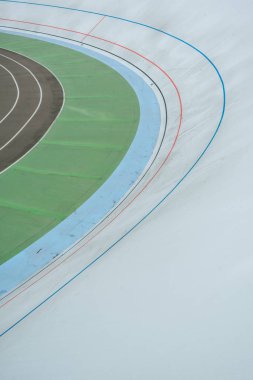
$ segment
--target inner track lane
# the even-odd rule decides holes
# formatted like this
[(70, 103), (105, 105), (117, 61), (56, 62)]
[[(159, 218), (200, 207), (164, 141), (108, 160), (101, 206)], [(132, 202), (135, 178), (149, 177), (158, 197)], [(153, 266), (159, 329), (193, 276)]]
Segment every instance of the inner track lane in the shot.
[[(19, 66), (22, 68), (20, 69), (25, 69), (38, 86), (39, 90), (39, 99), (35, 109), (32, 114), (24, 123), (19, 126), (18, 123), (13, 126), (17, 129), (17, 132), (13, 135), (1, 146), (0, 147), (0, 151), (2, 150), (12, 142), (22, 131), (33, 117), (34, 117), (38, 110), (41, 104), (43, 96), (43, 92), (39, 82), (35, 75), (27, 67), (15, 60), (3, 54), (0, 54), (0, 57), (5, 58), (13, 62)], [(36, 92), (36, 86), (35, 89), (33, 93), (34, 95)], [(15, 111), (15, 107), (14, 107), (12, 111)], [(10, 112), (8, 116), (12, 114)]]
[[(0, 125), (0, 172), (2, 172), (26, 154), (44, 135), (52, 124), (62, 107), (63, 101), (63, 90), (61, 85), (51, 72), (36, 62), (15, 52), (4, 49), (0, 49), (0, 58), (1, 66), (3, 66), (12, 74), (16, 81), (19, 91), (19, 97), (10, 111), (4, 117)], [(10, 93), (7, 87), (5, 92), (1, 94), (0, 102)]]
[[(4, 71), (8, 73), (12, 80), (16, 88), (16, 97), (13, 104), (12, 103), (12, 99), (11, 98), (13, 93), (11, 83), (9, 83), (7, 77), (6, 79), (6, 75), (1, 75), (1, 82), (2, 86), (1, 90), (3, 91), (3, 94), (0, 94), (0, 98), (4, 100), (1, 104), (0, 115), (0, 124), (9, 116), (16, 106), (17, 102), (18, 102), (20, 93), (18, 84), (15, 77), (12, 72), (7, 69), (4, 65), (0, 64), (0, 66)], [(7, 98), (3, 95), (6, 91), (6, 87), (7, 87), (9, 92), (9, 96)], [(9, 104), (12, 104), (11, 109), (9, 105)], [(7, 107), (7, 112), (6, 110)]]

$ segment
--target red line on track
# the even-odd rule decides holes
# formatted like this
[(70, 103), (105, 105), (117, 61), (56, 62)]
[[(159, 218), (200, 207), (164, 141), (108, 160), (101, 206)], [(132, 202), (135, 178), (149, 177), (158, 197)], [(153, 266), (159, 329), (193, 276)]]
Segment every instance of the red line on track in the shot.
[(164, 160), (163, 161), (156, 171), (144, 186), (124, 208), (100, 230), (88, 239), (68, 256), (67, 256), (60, 262), (55, 266), (45, 273), (40, 277), (30, 284), (0, 306), (0, 308), (5, 306), (25, 291), (31, 287), (42, 279), (63, 263), (69, 259), (82, 248), (85, 246), (97, 236), (115, 220), (124, 210), (130, 206), (133, 202), (147, 187), (151, 183), (161, 170), (167, 161), (171, 154), (175, 146), (178, 139), (182, 124), (183, 113), (183, 109), (181, 96), (179, 91), (174, 81), (164, 69), (160, 66), (148, 58), (126, 46), (111, 41), (104, 38), (95, 36), (88, 33), (85, 33), (64, 28), (50, 25), (21, 20), (12, 19), (0, 18), (0, 20), (19, 23), (40, 26), (58, 30), (65, 31), (84, 36), (84, 38), (88, 37), (109, 43), (124, 49), (131, 52), (136, 55), (142, 58), (154, 66), (166, 76), (173, 86), (176, 92), (178, 98), (180, 111), (179, 118), (178, 128), (172, 145)]

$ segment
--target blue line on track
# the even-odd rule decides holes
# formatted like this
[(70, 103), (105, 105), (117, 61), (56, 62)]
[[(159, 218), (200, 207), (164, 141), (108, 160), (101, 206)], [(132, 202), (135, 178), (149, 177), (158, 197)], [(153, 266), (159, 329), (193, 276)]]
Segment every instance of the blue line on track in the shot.
[(126, 22), (139, 25), (153, 30), (161, 33), (179, 41), (190, 47), (201, 54), (212, 66), (216, 72), (218, 76), (221, 83), (222, 90), (223, 96), (223, 101), (221, 114), (220, 119), (212, 137), (198, 158), (185, 174), (169, 192), (137, 223), (129, 230), (122, 236), (117, 240), (106, 250), (99, 256), (84, 268), (68, 281), (61, 286), (53, 293), (20, 319), (14, 324), (0, 334), (1, 337), (11, 330), (25, 319), (36, 310), (48, 301), (90, 267), (109, 252), (111, 249), (121, 241), (141, 224), (145, 220), (177, 189), (184, 180), (191, 172), (202, 158), (211, 145), (219, 130), (224, 116), (226, 103), (226, 95), (224, 82), (220, 73), (218, 69), (208, 56), (200, 50), (184, 40), (160, 29), (150, 26), (146, 24), (123, 18), (109, 15), (101, 13), (66, 7), (46, 4), (33, 3), (21, 1), (7, 0), (0, 0), (1, 2), (5, 2), (26, 4), (49, 7), (68, 10), (79, 12), (94, 14), (105, 16), (115, 19), (121, 20)]

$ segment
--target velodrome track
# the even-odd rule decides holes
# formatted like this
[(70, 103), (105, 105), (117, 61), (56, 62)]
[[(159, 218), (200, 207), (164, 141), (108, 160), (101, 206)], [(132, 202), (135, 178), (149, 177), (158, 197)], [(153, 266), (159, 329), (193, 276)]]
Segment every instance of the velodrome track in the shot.
[[(195, 170), (195, 175), (192, 168), (209, 146), (219, 128), (224, 111), (224, 93), (221, 79), (212, 65), (201, 53), (178, 41), (155, 31), (145, 30), (137, 25), (124, 26), (118, 21), (102, 16), (67, 12), (66, 25), (59, 18), (59, 9), (52, 10), (50, 27), (38, 25), (43, 17), (43, 8), (39, 14), (31, 7), (28, 13), (37, 31), (51, 34), (52, 26), (60, 28), (63, 37), (72, 38), (71, 22), (89, 31), (97, 24), (96, 33), (105, 39), (97, 44), (105, 48), (107, 38), (118, 36), (118, 45), (125, 45), (144, 53), (167, 69), (180, 91), (183, 108), (183, 121), (178, 140), (181, 113), (175, 87), (169, 87), (163, 75), (149, 63), (115, 46), (112, 51), (119, 50), (120, 55), (138, 64), (161, 86), (168, 108), (168, 132), (154, 164), (148, 174), (117, 212), (104, 221), (88, 240), (82, 241), (60, 260), (65, 261), (46, 276), (23, 291), (11, 301), (1, 314), (2, 323), (7, 327), (19, 320), (19, 324), (3, 336), (1, 345), (7, 348), (2, 359), (5, 378), (84, 378), (173, 378), (177, 379), (216, 378), (251, 378), (250, 353), (246, 348), (249, 338), (250, 314), (246, 313), (249, 284), (250, 245), (240, 243), (247, 229), (235, 228), (248, 218), (228, 218), (238, 209), (230, 205), (237, 199), (229, 186), (230, 196), (221, 175), (230, 179), (226, 162), (231, 161), (231, 149), (222, 150), (224, 157), (219, 157), (224, 139), (224, 132), (217, 144)], [(173, 195), (169, 202), (130, 234), (128, 232), (164, 198), (172, 191)], [(58, 292), (60, 287), (104, 252), (110, 247), (110, 253)], [(20, 27), (20, 22), (6, 21), (15, 10), (5, 3), (3, 9), (6, 27)], [(233, 85), (230, 81), (230, 68), (226, 66), (229, 52), (220, 62), (229, 83), (228, 88), (233, 94)], [(161, 10), (152, 13), (152, 19), (158, 25), (162, 24), (166, 1)], [(197, 40), (201, 26), (190, 32), (180, 24), (180, 35), (189, 33)], [(22, 358), (17, 368), (10, 369), (16, 351)], [(103, 13), (103, 6), (97, 1), (95, 10)], [(135, 12), (132, 7), (124, 11), (134, 18)], [(42, 357), (49, 359), (48, 369), (44, 368)], [(223, 49), (217, 42), (215, 49), (223, 56)], [(182, 181), (190, 171), (192, 176), (188, 183)], [(116, 13), (117, 6), (112, 2), (108, 8)], [(239, 138), (236, 146), (244, 146), (244, 140)], [(218, 183), (221, 195), (213, 192)], [(171, 16), (178, 10), (175, 5), (170, 11)], [(49, 298), (48, 302), (37, 308), (41, 301)], [(125, 234), (127, 238), (112, 247)], [(210, 15), (210, 29), (215, 22)], [(205, 47), (212, 52), (212, 42)], [(85, 41), (95, 38), (86, 35)], [(25, 12), (20, 7), (18, 16)], [(141, 20), (150, 20), (146, 14)], [(230, 235), (236, 229), (238, 234)], [(241, 249), (238, 256), (238, 243)]]

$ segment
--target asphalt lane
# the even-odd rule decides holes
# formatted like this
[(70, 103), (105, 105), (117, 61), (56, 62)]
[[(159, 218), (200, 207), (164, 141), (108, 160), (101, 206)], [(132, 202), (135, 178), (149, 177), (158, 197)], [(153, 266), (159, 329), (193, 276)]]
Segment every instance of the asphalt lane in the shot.
[(0, 172), (4, 170), (15, 162), (26, 153), (39, 141), (49, 128), (61, 109), (63, 101), (63, 91), (61, 86), (57, 79), (44, 67), (30, 59), (14, 52), (4, 49), (0, 49), (0, 116)]
[(1, 101), (0, 112), (0, 128), (1, 126), (1, 122), (11, 110), (14, 105), (17, 98), (17, 88), (14, 80), (10, 72), (7, 71), (9, 70), (0, 64), (0, 97)]

